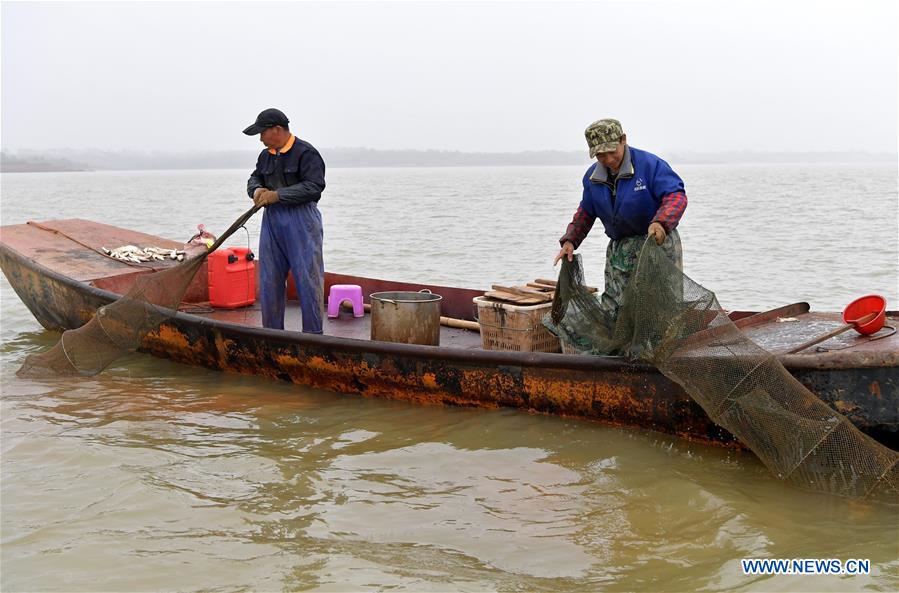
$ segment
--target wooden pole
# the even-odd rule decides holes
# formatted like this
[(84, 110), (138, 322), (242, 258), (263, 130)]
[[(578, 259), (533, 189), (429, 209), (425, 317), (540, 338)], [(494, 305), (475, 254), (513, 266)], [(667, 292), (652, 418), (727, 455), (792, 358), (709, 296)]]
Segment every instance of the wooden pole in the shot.
[(846, 324), (832, 331), (817, 337), (794, 348), (788, 351), (787, 354), (794, 354), (845, 332), (857, 325), (862, 325), (871, 321), (880, 313), (877, 312), (873, 312), (849, 324)]
[[(477, 322), (441, 316), (440, 321), (441, 325), (449, 327), (480, 332), (480, 327)], [(368, 303), (364, 303), (363, 306), (365, 312), (371, 312), (371, 305)], [(353, 307), (342, 303), (342, 308), (350, 309)]]

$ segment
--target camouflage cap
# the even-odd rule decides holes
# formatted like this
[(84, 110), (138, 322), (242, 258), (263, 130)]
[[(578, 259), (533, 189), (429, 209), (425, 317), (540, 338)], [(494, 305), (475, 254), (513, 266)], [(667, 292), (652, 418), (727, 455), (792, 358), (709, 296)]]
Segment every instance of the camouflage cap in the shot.
[(589, 148), (589, 154), (591, 159), (595, 157), (597, 153), (615, 151), (619, 140), (624, 135), (621, 125), (619, 121), (614, 119), (601, 119), (590, 124), (585, 131), (585, 134)]

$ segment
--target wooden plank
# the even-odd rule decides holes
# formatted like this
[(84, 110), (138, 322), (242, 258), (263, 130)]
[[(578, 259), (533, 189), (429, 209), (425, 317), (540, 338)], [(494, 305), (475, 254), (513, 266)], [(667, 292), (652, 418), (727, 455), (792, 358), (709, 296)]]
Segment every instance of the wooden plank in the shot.
[[(534, 282), (542, 285), (546, 285), (555, 289), (557, 286), (557, 281), (545, 279), (537, 278)], [(598, 288), (594, 287), (587, 286), (585, 287), (589, 292), (594, 293), (598, 292)]]
[(547, 292), (551, 292), (555, 290), (554, 286), (547, 285), (534, 282), (530, 282), (525, 285), (531, 288), (533, 288), (539, 291)]
[(761, 324), (776, 320), (779, 317), (796, 317), (808, 313), (810, 309), (809, 303), (805, 302), (798, 302), (786, 306), (777, 308), (745, 317), (734, 322), (738, 328), (743, 328)]
[(527, 305), (543, 302), (535, 298), (519, 295), (502, 291), (489, 291), (485, 293), (486, 297), (516, 304)]
[(518, 295), (502, 291), (489, 291), (484, 293), (484, 296), (489, 298), (512, 303), (519, 305), (532, 305), (548, 302), (544, 300), (540, 300), (532, 297)]
[(550, 291), (542, 291), (531, 288), (524, 286), (515, 286), (519, 289), (528, 294), (528, 296), (532, 296), (536, 298), (541, 298), (545, 299), (545, 302), (549, 302), (553, 300), (554, 296), (554, 292)]
[(530, 289), (524, 289), (520, 287), (508, 287), (492, 284), (492, 289), (496, 291), (504, 292), (531, 298), (538, 299), (538, 302), (549, 302), (553, 298), (545, 293)]

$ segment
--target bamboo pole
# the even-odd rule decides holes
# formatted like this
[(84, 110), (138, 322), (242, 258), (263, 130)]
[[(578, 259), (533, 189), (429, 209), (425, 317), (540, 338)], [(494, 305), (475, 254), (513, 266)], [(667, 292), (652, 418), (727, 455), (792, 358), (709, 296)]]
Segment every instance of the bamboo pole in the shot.
[(871, 321), (880, 313), (878, 312), (873, 312), (848, 324), (846, 324), (832, 331), (817, 337), (794, 348), (788, 351), (787, 354), (795, 354), (812, 346), (827, 340), (853, 328), (858, 325), (862, 325)]
[[(449, 327), (480, 332), (480, 327), (477, 322), (442, 316), (440, 318), (440, 324)], [(365, 312), (371, 312), (371, 305), (368, 303), (364, 303), (363, 306)], [(342, 303), (342, 307), (346, 309), (351, 309), (353, 306)]]

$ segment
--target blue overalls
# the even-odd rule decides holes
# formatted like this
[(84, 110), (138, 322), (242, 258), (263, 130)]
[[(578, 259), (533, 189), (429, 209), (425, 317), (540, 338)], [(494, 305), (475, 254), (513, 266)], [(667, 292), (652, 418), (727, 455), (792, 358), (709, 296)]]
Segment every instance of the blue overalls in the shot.
[(321, 214), (314, 201), (298, 206), (275, 204), (266, 207), (262, 222), (259, 251), (260, 271), (259, 277), (260, 281), (259, 294), (262, 313), (263, 326), (267, 328), (284, 329), (286, 290), (285, 280), (291, 271), (299, 300), (302, 316), (302, 332), (322, 334), (323, 290), (324, 268), (322, 251), (323, 231)]
[(256, 189), (261, 187), (278, 191), (279, 202), (266, 206), (262, 222), (259, 249), (259, 297), (264, 328), (284, 329), (287, 272), (292, 274), (300, 304), (303, 332), (321, 334), (324, 302), (323, 224), (317, 203), (325, 186), (324, 176), (325, 164), (316, 149), (304, 141), (291, 137), (291, 141), (279, 152), (263, 151), (248, 182), (248, 193), (251, 198)]

